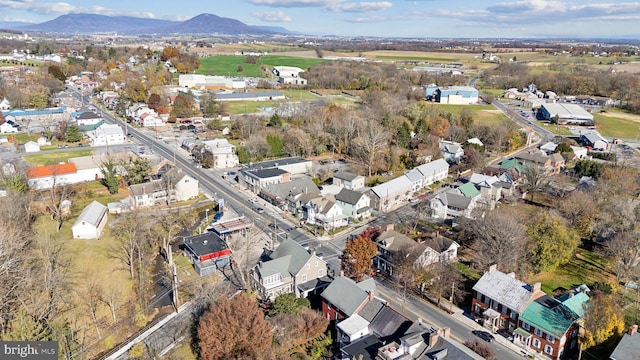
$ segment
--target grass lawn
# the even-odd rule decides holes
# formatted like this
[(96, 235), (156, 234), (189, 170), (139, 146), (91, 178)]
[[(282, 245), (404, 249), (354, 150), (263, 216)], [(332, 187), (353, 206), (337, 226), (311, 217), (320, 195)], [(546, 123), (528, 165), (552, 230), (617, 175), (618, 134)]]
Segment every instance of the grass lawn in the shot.
[(552, 294), (554, 290), (560, 288), (569, 289), (575, 285), (586, 284), (589, 286), (596, 282), (610, 282), (615, 280), (614, 276), (609, 270), (607, 266), (607, 260), (592, 252), (583, 249), (579, 249), (569, 262), (561, 266), (553, 272), (544, 272), (525, 280), (529, 283), (541, 282), (543, 291), (548, 294)]
[(375, 58), (380, 60), (403, 61), (414, 61), (437, 62), (452, 62), (461, 61), (461, 59), (450, 57), (441, 57), (435, 56), (435, 53), (430, 55), (423, 56), (409, 55), (405, 56), (399, 55), (376, 55)]
[(603, 136), (630, 139), (638, 138), (640, 134), (640, 122), (636, 121), (635, 119), (624, 113), (609, 113), (607, 114), (593, 114), (597, 124), (596, 126), (598, 130)]
[(473, 115), (474, 123), (485, 124), (499, 124), (508, 121), (508, 120), (504, 114), (491, 105), (454, 105), (433, 103), (430, 105), (436, 107), (441, 113), (451, 113), (454, 117), (459, 115), (463, 109), (468, 109)]
[(23, 133), (18, 133), (20, 134), (4, 134), (7, 136), (14, 136), (18, 144), (24, 144), (30, 141), (35, 141), (43, 135), (36, 133), (27, 134)]
[(259, 108), (266, 107), (273, 107), (276, 103), (273, 101), (233, 101), (228, 103), (229, 105), (228, 110), (230, 114), (236, 114), (255, 113), (259, 111)]
[(549, 131), (557, 135), (573, 135), (573, 133), (564, 126), (556, 126), (547, 122), (548, 121), (537, 121), (538, 125), (543, 126)]
[(321, 99), (323, 98), (319, 96), (315, 94), (314, 94), (307, 90), (293, 90), (287, 89), (289, 90), (280, 90), (286, 97), (291, 99), (292, 101), (307, 100), (314, 100)]
[[(219, 55), (202, 58), (200, 67), (196, 72), (199, 74), (211, 75), (234, 76), (257, 77), (266, 77), (261, 68), (262, 65), (275, 66), (291, 66), (306, 69), (320, 62), (327, 61), (322, 59), (304, 58), (284, 56), (270, 55), (261, 56), (257, 64), (251, 64), (245, 63), (245, 57), (241, 55)], [(243, 72), (237, 72), (238, 65), (242, 66)]]
[(187, 338), (166, 354), (165, 358), (169, 359), (182, 360), (197, 360), (198, 358), (197, 354), (194, 353), (187, 339)]
[(56, 164), (62, 162), (67, 162), (69, 158), (87, 156), (93, 155), (94, 150), (90, 149), (78, 149), (76, 150), (69, 150), (57, 152), (42, 153), (38, 154), (24, 156), (23, 159), (28, 163), (36, 166)]

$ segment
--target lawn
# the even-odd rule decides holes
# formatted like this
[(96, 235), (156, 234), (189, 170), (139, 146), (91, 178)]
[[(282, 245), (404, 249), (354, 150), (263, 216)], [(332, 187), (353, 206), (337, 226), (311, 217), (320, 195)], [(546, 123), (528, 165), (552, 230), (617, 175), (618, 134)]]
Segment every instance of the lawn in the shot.
[(492, 105), (459, 105), (439, 104), (435, 103), (431, 105), (437, 108), (443, 113), (450, 113), (454, 116), (458, 116), (463, 109), (468, 109), (473, 115), (474, 123), (489, 125), (494, 124), (499, 124), (507, 121), (506, 116)]
[(437, 62), (452, 62), (461, 61), (460, 59), (449, 57), (425, 56), (420, 56), (412, 55), (414, 56), (390, 55), (375, 55), (375, 58), (379, 60), (403, 61), (414, 61)]
[(637, 139), (640, 134), (640, 119), (636, 119), (629, 114), (623, 113), (617, 113), (599, 114), (594, 114), (598, 130), (603, 136), (628, 139)]
[(583, 249), (579, 249), (569, 262), (561, 266), (553, 272), (544, 272), (527, 279), (528, 283), (542, 282), (542, 291), (548, 294), (552, 294), (557, 289), (569, 289), (576, 285), (585, 284), (591, 286), (596, 282), (603, 282), (610, 283), (615, 280), (614, 275), (609, 271), (606, 259), (592, 252)]
[(255, 113), (259, 111), (259, 108), (268, 107), (273, 107), (275, 103), (274, 101), (233, 101), (228, 103), (229, 105), (228, 109), (230, 114), (238, 115), (239, 114), (244, 114)]
[[(306, 69), (320, 62), (327, 61), (321, 59), (305, 58), (271, 55), (261, 56), (257, 64), (253, 64), (245, 63), (245, 57), (241, 55), (219, 55), (202, 58), (200, 67), (197, 71), (198, 74), (232, 76), (259, 77), (266, 77), (261, 68), (262, 65), (275, 66), (291, 66)], [(242, 73), (237, 71), (239, 64), (243, 69)]]
[(28, 163), (36, 166), (49, 165), (56, 164), (62, 162), (67, 162), (69, 158), (87, 156), (94, 154), (94, 150), (90, 149), (75, 149), (73, 150), (69, 150), (57, 152), (39, 153), (40, 154), (27, 155), (22, 158)]

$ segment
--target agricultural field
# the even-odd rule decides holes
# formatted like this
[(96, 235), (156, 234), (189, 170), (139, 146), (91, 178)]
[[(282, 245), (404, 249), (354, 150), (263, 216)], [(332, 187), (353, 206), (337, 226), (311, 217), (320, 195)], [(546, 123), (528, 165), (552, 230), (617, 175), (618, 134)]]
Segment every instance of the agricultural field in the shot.
[[(259, 57), (259, 62), (256, 64), (245, 63), (245, 57), (241, 55), (220, 55), (202, 58), (200, 67), (197, 71), (197, 74), (231, 76), (258, 77), (266, 77), (262, 70), (262, 66), (266, 65), (271, 67), (276, 66), (291, 66), (306, 69), (326, 60), (319, 59), (273, 55), (268, 55)], [(239, 66), (242, 66), (243, 71), (237, 72)]]
[(476, 123), (489, 125), (494, 124), (499, 124), (507, 120), (506, 116), (492, 105), (456, 105), (440, 104), (434, 103), (432, 106), (436, 107), (444, 113), (450, 113), (455, 116), (458, 116), (463, 109), (468, 109), (473, 115), (474, 122)]

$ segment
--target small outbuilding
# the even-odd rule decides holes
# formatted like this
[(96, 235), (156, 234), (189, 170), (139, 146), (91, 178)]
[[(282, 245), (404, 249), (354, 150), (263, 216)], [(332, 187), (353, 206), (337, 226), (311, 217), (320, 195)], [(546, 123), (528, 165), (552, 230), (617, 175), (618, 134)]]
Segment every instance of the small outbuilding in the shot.
[(72, 227), (73, 239), (98, 239), (102, 233), (107, 221), (107, 207), (94, 200), (92, 203), (85, 207)]

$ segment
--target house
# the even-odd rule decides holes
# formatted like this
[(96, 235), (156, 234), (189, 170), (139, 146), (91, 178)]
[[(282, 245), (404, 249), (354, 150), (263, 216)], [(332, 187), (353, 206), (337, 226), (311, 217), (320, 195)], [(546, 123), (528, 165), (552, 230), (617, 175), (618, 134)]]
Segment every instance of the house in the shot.
[(430, 185), (436, 182), (444, 180), (448, 177), (449, 165), (447, 161), (443, 159), (438, 159), (425, 164), (420, 165), (416, 168), (423, 176), (422, 186), (425, 187)]
[(407, 177), (403, 175), (387, 182), (373, 187), (369, 191), (372, 206), (375, 210), (382, 211), (388, 211), (408, 200), (413, 193), (413, 184)]
[(71, 228), (74, 239), (98, 239), (101, 235), (104, 228), (107, 222), (107, 207), (94, 200), (94, 201), (84, 208)]
[(37, 166), (26, 170), (26, 176), (29, 187), (35, 190), (45, 190), (50, 189), (55, 186), (74, 184), (82, 182), (83, 180), (77, 176), (77, 170), (74, 163), (63, 163), (59, 164), (42, 166)]
[(321, 198), (316, 198), (309, 201), (304, 205), (304, 211), (303, 218), (308, 224), (321, 226), (326, 231), (333, 230), (348, 225), (348, 215), (343, 214), (342, 207), (337, 204), (335, 199), (328, 197), (319, 197)]
[(640, 358), (640, 335), (637, 331), (638, 329), (638, 325), (632, 325), (623, 335), (621, 339), (610, 356), (608, 360), (634, 360)]
[(203, 141), (204, 146), (200, 148), (200, 155), (198, 159), (204, 166), (215, 169), (230, 168), (239, 166), (239, 161), (238, 156), (236, 153), (236, 147), (228, 142), (227, 139), (213, 139), (215, 140)]
[(268, 168), (270, 169), (248, 171), (246, 170), (240, 172), (239, 183), (243, 185), (251, 191), (255, 193), (260, 193), (261, 189), (265, 188), (267, 185), (288, 182), (291, 180), (291, 174), (284, 170), (277, 168)]
[(203, 276), (215, 273), (218, 268), (222, 268), (230, 263), (232, 254), (225, 241), (216, 234), (212, 232), (207, 232), (197, 235), (183, 238), (182, 246), (181, 247), (186, 257), (190, 259), (198, 276)]
[(38, 152), (40, 151), (40, 146), (37, 142), (31, 141), (29, 141), (23, 145), (25, 153), (29, 153)]
[(305, 204), (310, 200), (321, 197), (320, 191), (310, 177), (295, 178), (290, 181), (277, 184), (270, 184), (261, 190), (259, 196), (273, 205), (283, 208), (293, 214), (297, 214), (302, 213)]
[(17, 133), (21, 130), (20, 129), (19, 125), (14, 122), (13, 120), (7, 119), (1, 124), (0, 125), (0, 133), (5, 133), (3, 134), (10, 133)]
[(476, 200), (465, 196), (454, 190), (449, 190), (435, 196), (430, 202), (431, 216), (437, 219), (445, 219), (462, 216), (468, 218), (472, 218), (472, 212), (476, 205)]
[(332, 321), (335, 320), (339, 322), (359, 312), (370, 301), (374, 299), (376, 288), (375, 282), (372, 277), (357, 283), (353, 280), (347, 277), (340, 275), (333, 280), (329, 286), (321, 293), (322, 303), (322, 311), (325, 318)]
[(10, 110), (11, 108), (10, 102), (5, 98), (3, 98), (0, 102), (0, 110)]
[(473, 184), (480, 192), (483, 199), (496, 201), (500, 200), (503, 196), (503, 191), (506, 190), (505, 193), (510, 196), (511, 194), (512, 185), (501, 181), (496, 175), (490, 176), (482, 174), (474, 173), (469, 177), (469, 183)]
[(408, 259), (412, 262), (415, 269), (422, 269), (434, 263), (443, 262), (453, 262), (457, 261), (457, 251), (459, 244), (454, 241), (436, 233), (422, 241), (418, 242), (402, 234), (395, 231), (393, 224), (388, 224), (384, 232), (381, 233), (376, 240), (378, 252), (374, 260), (374, 265), (382, 272), (393, 276), (395, 263), (398, 257), (403, 257)]
[(476, 137), (474, 137), (467, 140), (466, 143), (474, 145), (482, 148), (484, 145), (482, 141)]
[(123, 144), (127, 142), (127, 139), (122, 128), (116, 124), (104, 124), (98, 127), (90, 138), (92, 146), (105, 146)]
[(158, 204), (185, 201), (198, 196), (199, 192), (198, 181), (190, 176), (177, 169), (172, 169), (164, 175), (161, 179), (129, 186), (130, 194), (132, 198), (132, 204), (134, 208), (141, 208), (154, 206)]
[(339, 171), (333, 174), (333, 185), (339, 186), (349, 190), (357, 190), (365, 187), (365, 177), (360, 175), (355, 174), (345, 171)]
[(452, 164), (459, 163), (462, 159), (464, 155), (464, 150), (461, 144), (454, 142), (441, 140), (439, 143), (439, 147), (441, 155), (447, 162)]
[(456, 190), (459, 194), (467, 198), (469, 198), (473, 200), (476, 200), (481, 197), (481, 193), (476, 187), (473, 183), (469, 182), (464, 184), (457, 187)]
[(506, 274), (498, 270), (496, 265), (493, 263), (473, 287), (473, 293), (471, 309), (473, 315), (484, 320), (484, 326), (493, 330), (498, 329), (504, 329), (511, 333), (513, 333), (519, 325), (519, 319), (529, 304), (534, 300), (545, 295), (542, 291), (540, 283), (536, 283), (532, 286), (516, 279), (514, 273)]
[(411, 192), (415, 193), (416, 192), (420, 191), (423, 187), (424, 176), (423, 175), (420, 171), (415, 168), (405, 173), (404, 175), (411, 183)]
[(300, 174), (307, 174), (311, 172), (313, 165), (312, 161), (299, 157), (291, 157), (287, 158), (283, 158), (279, 159), (253, 163), (242, 171), (250, 171), (268, 169), (280, 169), (288, 172), (293, 175)]
[(251, 271), (251, 284), (263, 300), (273, 301), (280, 294), (295, 293), (297, 297), (306, 297), (310, 294), (322, 289), (328, 285), (330, 280), (327, 276), (327, 263), (313, 251), (309, 251), (296, 242), (290, 239), (285, 239), (280, 244), (277, 249), (269, 255), (269, 260), (258, 263)]
[(370, 197), (366, 194), (344, 188), (335, 196), (337, 205), (342, 208), (342, 213), (347, 216), (354, 219), (360, 219), (370, 217), (372, 210), (370, 206)]
[(587, 133), (580, 136), (580, 140), (588, 149), (601, 150), (607, 150), (610, 148), (610, 144), (608, 140), (603, 137), (596, 131), (592, 131)]
[(588, 157), (588, 149), (584, 147), (572, 146), (571, 147), (571, 148), (573, 151), (576, 159), (587, 159)]
[(78, 126), (94, 125), (103, 120), (101, 115), (95, 112), (95, 109), (91, 110), (87, 109), (83, 109), (83, 111), (74, 113), (72, 115), (72, 121), (76, 123), (77, 127)]
[(79, 126), (78, 128), (81, 133), (87, 138), (91, 138), (95, 136), (96, 130), (105, 124), (104, 120), (99, 122), (95, 124)]
[(584, 314), (584, 306), (590, 298), (584, 291), (571, 294), (562, 301), (553, 298), (545, 294), (530, 301), (519, 318), (519, 326), (514, 332), (514, 343), (524, 347), (528, 347), (552, 359), (560, 359), (566, 351), (577, 349), (578, 332), (579, 326), (577, 322)]

